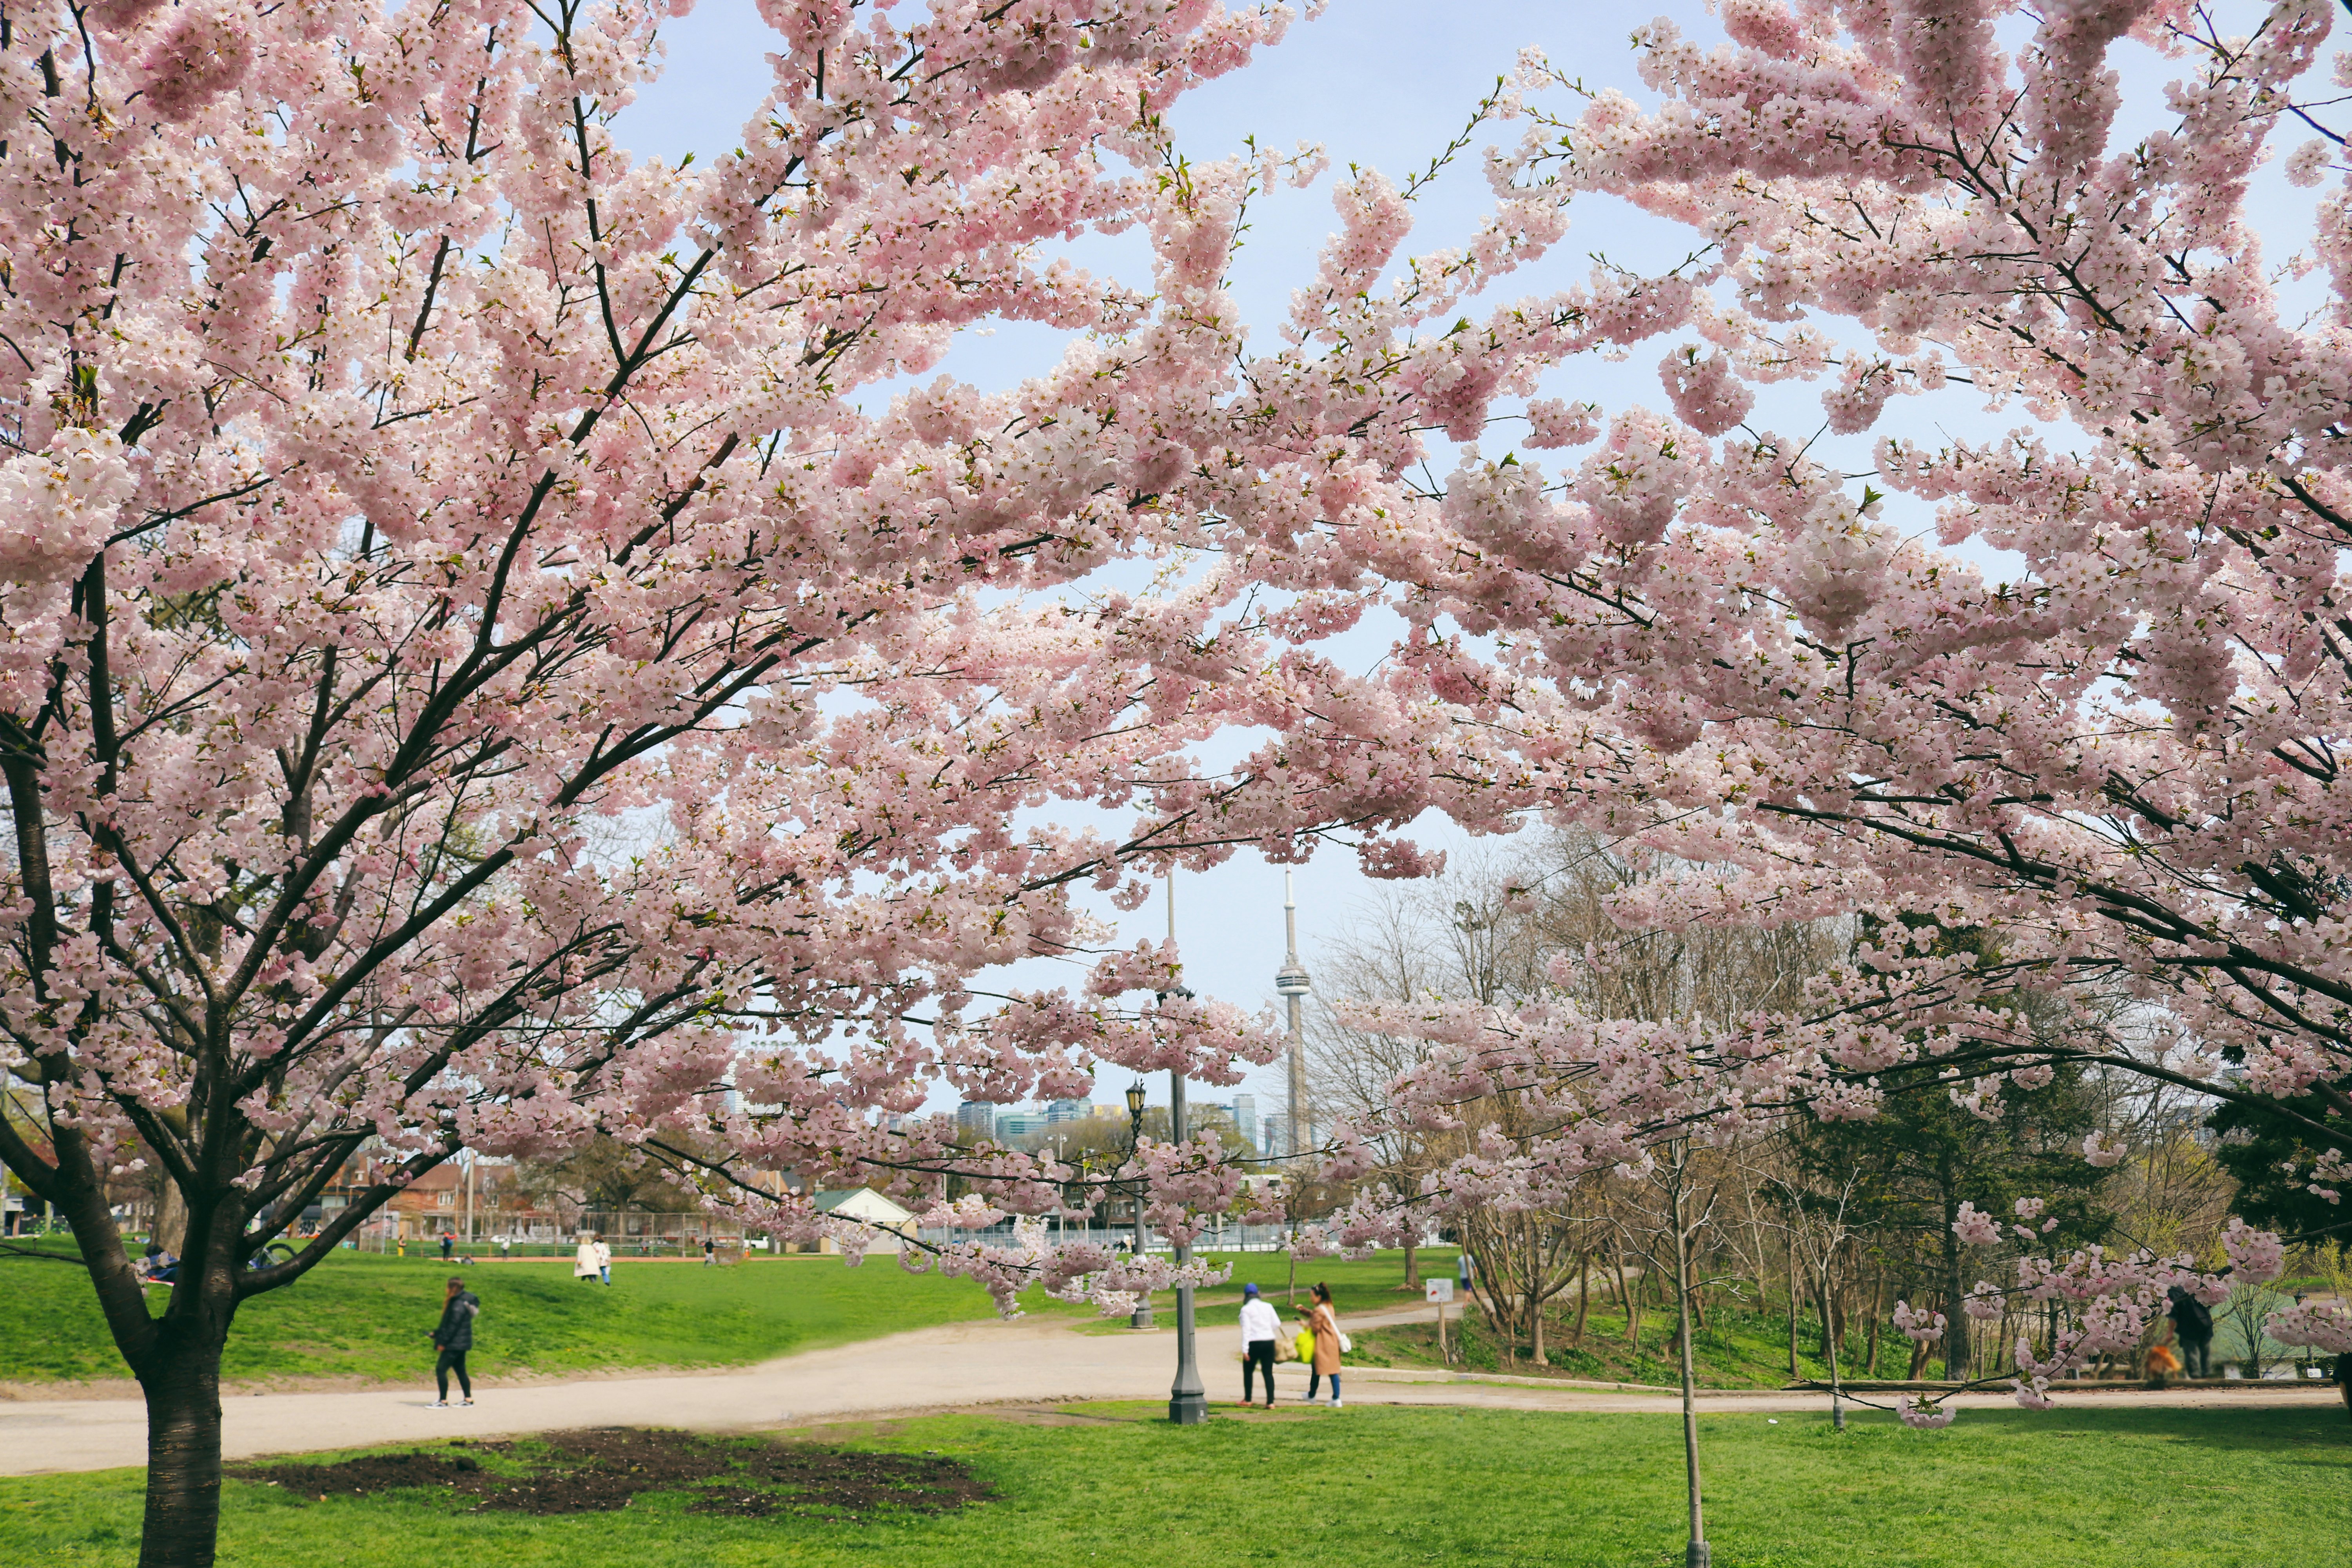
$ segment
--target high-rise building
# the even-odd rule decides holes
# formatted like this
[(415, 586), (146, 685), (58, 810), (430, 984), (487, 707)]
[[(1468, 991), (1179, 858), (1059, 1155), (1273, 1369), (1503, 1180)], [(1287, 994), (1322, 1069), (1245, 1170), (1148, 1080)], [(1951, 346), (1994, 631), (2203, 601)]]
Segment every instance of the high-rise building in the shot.
[(1278, 1111), (1265, 1115), (1261, 1123), (1265, 1138), (1261, 1152), (1270, 1158), (1285, 1156), (1293, 1152), (1287, 1142), (1287, 1117)]
[(999, 1115), (996, 1121), (996, 1132), (1000, 1139), (1009, 1141), (1044, 1131), (1046, 1124), (1046, 1115), (1040, 1111), (1006, 1110)]
[(1084, 1119), (1091, 1113), (1091, 1107), (1088, 1101), (1070, 1099), (1050, 1100), (1045, 1112), (1047, 1125), (1054, 1125)]
[(995, 1131), (997, 1108), (992, 1102), (965, 1101), (960, 1105), (957, 1113), (958, 1129), (961, 1133), (982, 1138), (993, 1137)]
[(1232, 1105), (1231, 1113), (1240, 1136), (1261, 1152), (1265, 1152), (1265, 1146), (1259, 1142), (1259, 1127), (1254, 1095), (1242, 1094), (1236, 1096)]

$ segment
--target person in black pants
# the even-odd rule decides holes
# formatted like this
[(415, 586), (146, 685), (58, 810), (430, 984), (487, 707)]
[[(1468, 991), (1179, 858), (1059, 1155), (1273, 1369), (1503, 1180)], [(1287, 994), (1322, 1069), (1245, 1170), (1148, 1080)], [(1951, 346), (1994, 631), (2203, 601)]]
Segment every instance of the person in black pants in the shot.
[(473, 1323), (481, 1307), (478, 1297), (465, 1289), (462, 1278), (449, 1278), (442, 1317), (431, 1338), (439, 1350), (436, 1371), (438, 1396), (431, 1407), (446, 1408), (449, 1374), (454, 1370), (460, 1385), (463, 1405), (473, 1405), (466, 1357), (473, 1343)]
[(1239, 1316), (1244, 1346), (1244, 1405), (1251, 1404), (1255, 1376), (1262, 1373), (1267, 1407), (1274, 1404), (1274, 1371), (1276, 1342), (1280, 1332), (1279, 1318), (1274, 1308), (1264, 1300), (1255, 1283), (1244, 1285), (1244, 1300)]
[(2210, 1376), (2209, 1355), (2213, 1334), (2213, 1322), (2210, 1310), (2203, 1302), (2180, 1287), (2175, 1285), (2168, 1289), (2168, 1315), (2173, 1321), (2180, 1348), (2185, 1375), (2195, 1379)]

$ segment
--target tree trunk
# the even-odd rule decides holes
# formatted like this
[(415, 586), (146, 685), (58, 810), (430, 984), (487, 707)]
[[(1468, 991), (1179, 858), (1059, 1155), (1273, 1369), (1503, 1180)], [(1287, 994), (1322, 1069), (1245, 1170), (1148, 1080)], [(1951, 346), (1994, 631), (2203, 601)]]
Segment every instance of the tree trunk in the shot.
[(210, 1568), (215, 1560), (221, 1495), (221, 1418), (219, 1373), (223, 1339), (203, 1326), (166, 1323), (142, 1381), (149, 1413), (148, 1468), (139, 1568)]
[(1531, 1303), (1531, 1359), (1533, 1365), (1549, 1366), (1544, 1331), (1544, 1299), (1538, 1295)]
[(175, 1257), (184, 1253), (187, 1209), (177, 1182), (166, 1180), (163, 1184), (163, 1194), (156, 1209), (156, 1215), (150, 1239)]
[(1620, 1294), (1626, 1306), (1627, 1326), (1626, 1339), (1638, 1349), (1640, 1316), (1639, 1304), (1627, 1282), (1622, 1247), (1621, 1244), (1614, 1248), (1613, 1262)]
[(1418, 1270), (1418, 1250), (1415, 1242), (1409, 1239), (1403, 1247), (1404, 1286), (1411, 1290), (1421, 1289), (1422, 1282)]
[(1579, 1302), (1570, 1337), (1570, 1348), (1580, 1348), (1585, 1329), (1590, 1301), (1590, 1276), (1592, 1258), (1590, 1251), (1579, 1253)]
[(1951, 1227), (1958, 1215), (1958, 1196), (1948, 1192), (1946, 1226), (1943, 1234), (1943, 1257), (1948, 1300), (1946, 1311), (1947, 1326), (1944, 1338), (1947, 1381), (1967, 1382), (1970, 1375), (1969, 1321), (1965, 1312), (1964, 1258), (1956, 1234)]
[(1885, 1276), (1881, 1274), (1875, 1283), (1872, 1298), (1872, 1310), (1866, 1334), (1866, 1377), (1877, 1377), (1880, 1353), (1882, 1321), (1885, 1314)]
[(1793, 1380), (1801, 1376), (1798, 1342), (1800, 1305), (1796, 1258), (1792, 1244), (1788, 1252), (1789, 1269), (1787, 1279), (1788, 1370), (1790, 1377)]

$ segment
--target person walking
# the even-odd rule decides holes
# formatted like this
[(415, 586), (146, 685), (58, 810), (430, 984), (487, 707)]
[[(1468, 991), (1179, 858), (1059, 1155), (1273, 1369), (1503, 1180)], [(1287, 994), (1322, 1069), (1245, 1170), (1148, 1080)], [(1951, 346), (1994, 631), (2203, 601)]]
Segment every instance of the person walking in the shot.
[(593, 1237), (583, 1235), (579, 1238), (575, 1252), (574, 1276), (576, 1279), (593, 1280), (598, 1278), (599, 1270)]
[(446, 1264), (450, 1260), (454, 1247), (454, 1234), (445, 1230), (439, 1240), (441, 1259)]
[(2180, 1286), (2168, 1287), (2167, 1313), (2175, 1328), (2186, 1376), (2192, 1378), (2210, 1377), (2209, 1354), (2213, 1333), (2212, 1315), (2206, 1304)]
[(1312, 1287), (1313, 1306), (1308, 1317), (1308, 1328), (1314, 1337), (1308, 1397), (1311, 1403), (1317, 1396), (1321, 1380), (1328, 1376), (1331, 1388), (1330, 1404), (1333, 1408), (1342, 1407), (1340, 1378), (1343, 1337), (1339, 1330), (1328, 1285), (1318, 1282)]
[(437, 1396), (432, 1408), (446, 1408), (449, 1376), (454, 1370), (460, 1386), (462, 1405), (471, 1406), (473, 1403), (466, 1358), (473, 1343), (473, 1324), (481, 1306), (478, 1298), (465, 1289), (462, 1278), (453, 1277), (447, 1280), (443, 1313), (431, 1339), (438, 1349), (436, 1369)]
[(715, 1241), (707, 1235), (702, 1243), (702, 1265), (707, 1268), (714, 1266), (716, 1253)]
[(594, 1242), (594, 1258), (602, 1284), (609, 1287), (611, 1281), (611, 1267), (612, 1254), (610, 1247), (600, 1236)]
[(1276, 1309), (1263, 1299), (1256, 1283), (1244, 1284), (1240, 1322), (1244, 1352), (1244, 1405), (1251, 1404), (1255, 1375), (1262, 1372), (1265, 1392), (1265, 1406), (1271, 1408), (1275, 1402), (1274, 1373), (1276, 1342), (1280, 1333), (1280, 1320)]

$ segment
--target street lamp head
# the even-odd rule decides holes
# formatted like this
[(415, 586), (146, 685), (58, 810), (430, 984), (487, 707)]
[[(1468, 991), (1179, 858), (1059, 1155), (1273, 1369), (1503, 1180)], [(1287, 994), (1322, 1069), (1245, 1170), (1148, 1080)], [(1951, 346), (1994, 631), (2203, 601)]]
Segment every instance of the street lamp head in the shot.
[(1127, 1088), (1125, 1095), (1131, 1118), (1140, 1118), (1147, 1094), (1143, 1085), (1139, 1081)]

